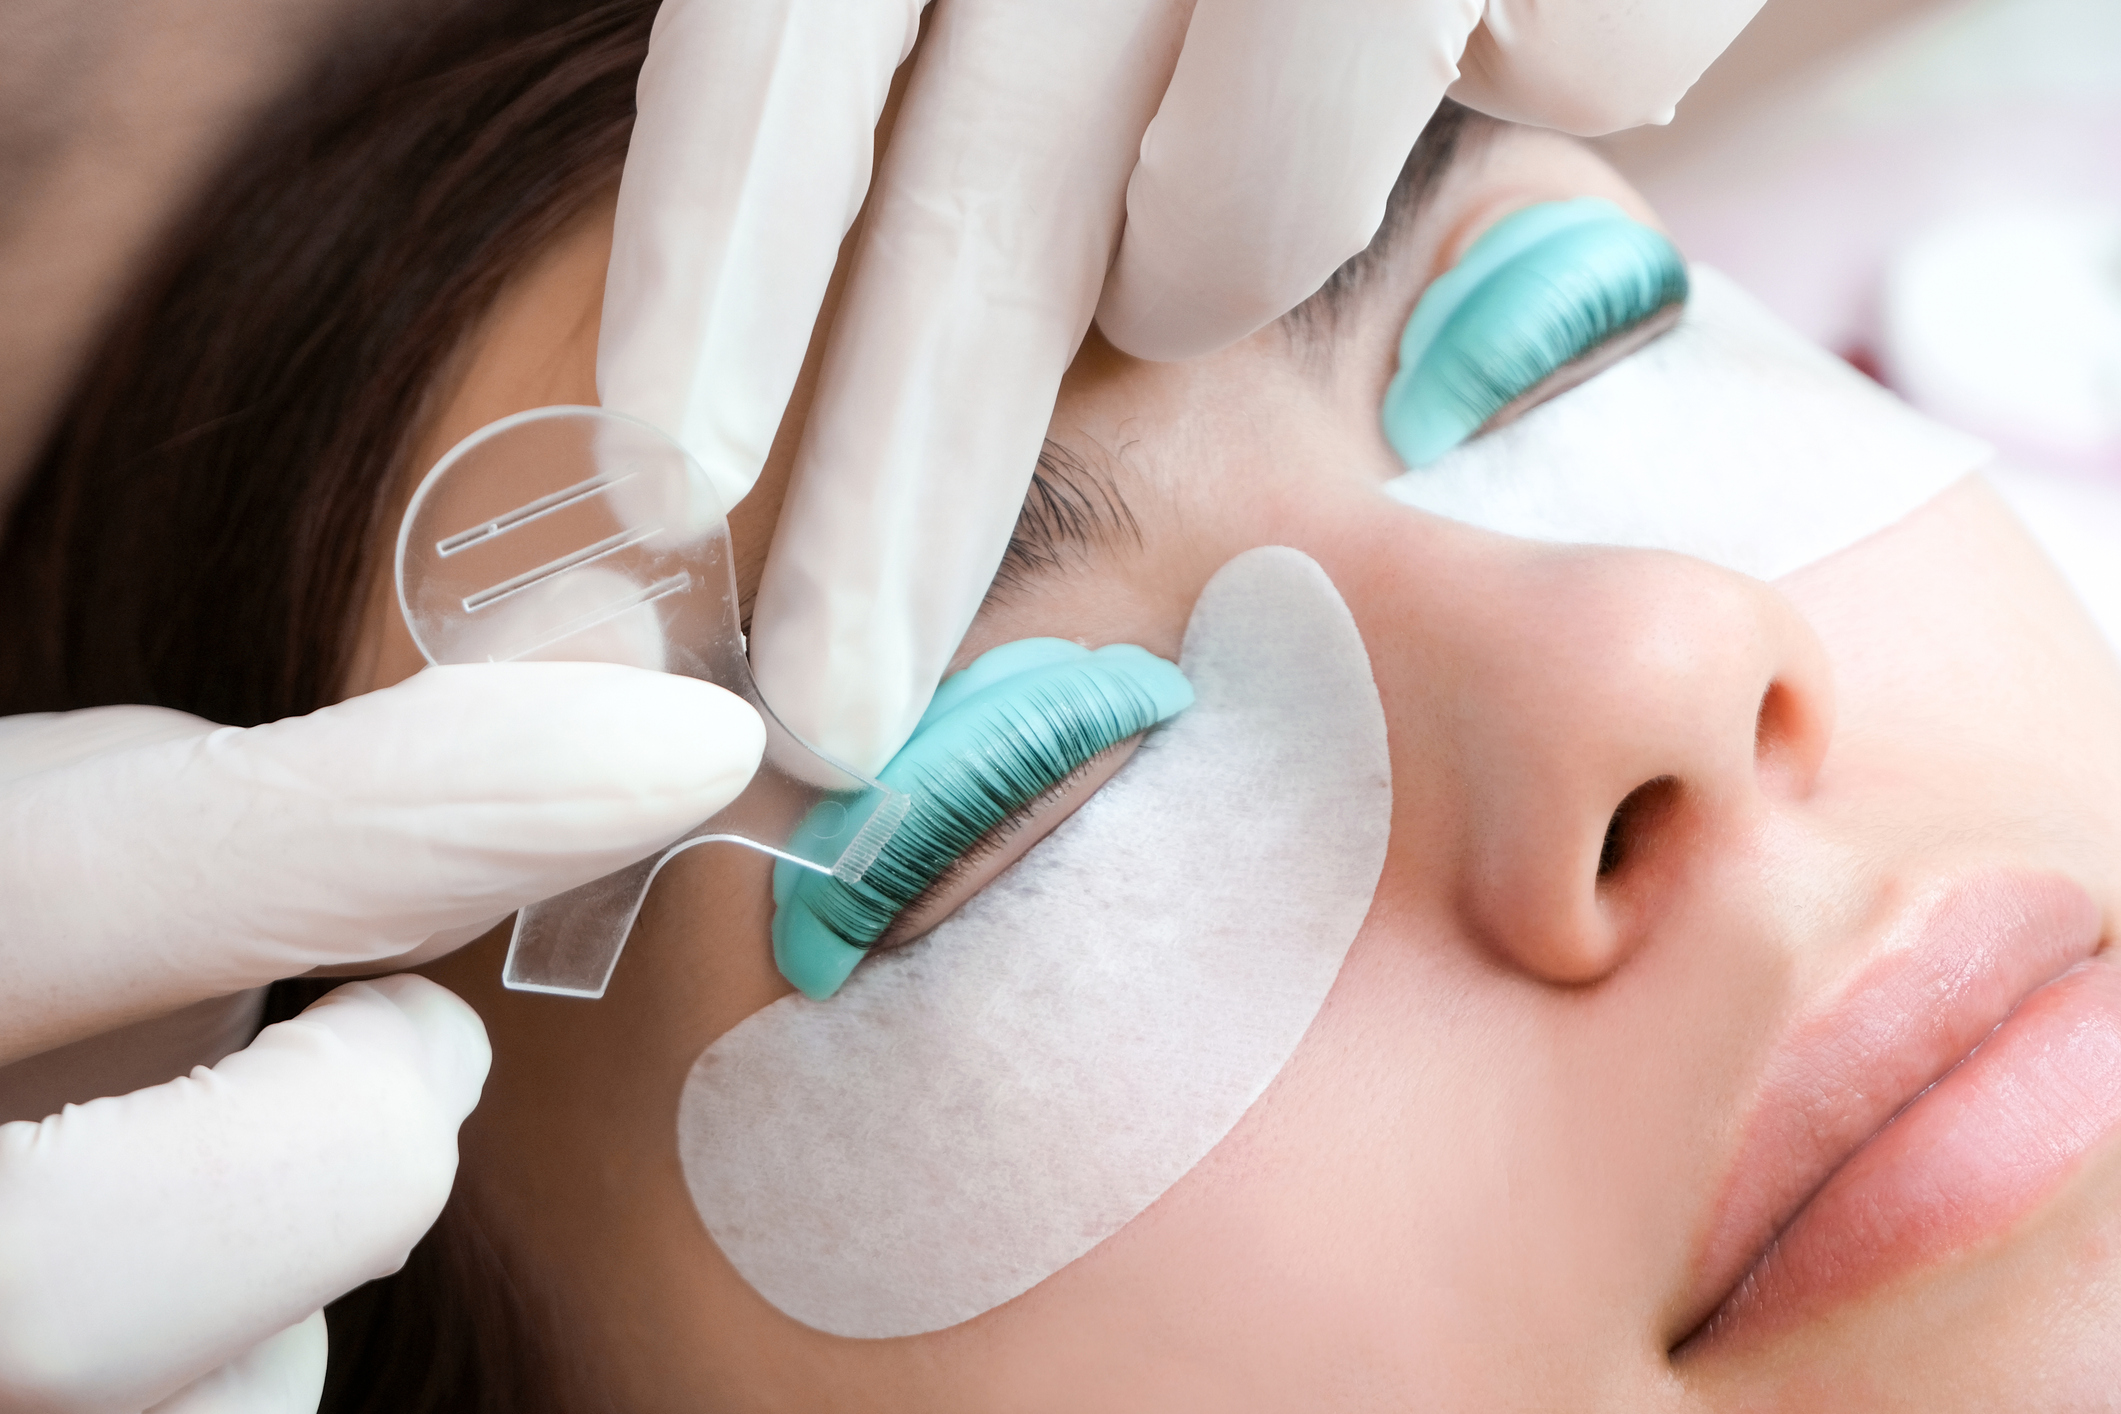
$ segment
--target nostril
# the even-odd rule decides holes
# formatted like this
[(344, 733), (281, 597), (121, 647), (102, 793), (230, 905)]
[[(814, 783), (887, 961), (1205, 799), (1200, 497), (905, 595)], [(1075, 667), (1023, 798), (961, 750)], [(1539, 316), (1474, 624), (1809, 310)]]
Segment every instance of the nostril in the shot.
[(1778, 681), (1770, 683), (1762, 693), (1756, 713), (1755, 742), (1755, 759), (1771, 755), (1779, 742), (1787, 737), (1790, 727), (1790, 707), (1788, 690)]
[(1624, 800), (1610, 818), (1603, 837), (1597, 868), (1597, 878), (1604, 880), (1617, 870), (1624, 856), (1625, 848), (1625, 829), (1628, 801)]
[(1616, 874), (1639, 853), (1654, 820), (1663, 814), (1676, 794), (1679, 784), (1676, 778), (1664, 776), (1646, 782), (1629, 793), (1616, 808), (1609, 820), (1601, 846), (1596, 876), (1602, 884)]
[(1755, 766), (1763, 783), (1776, 793), (1802, 793), (1818, 765), (1829, 729), (1816, 693), (1810, 693), (1780, 677), (1770, 683), (1762, 693), (1756, 715), (1754, 743)]

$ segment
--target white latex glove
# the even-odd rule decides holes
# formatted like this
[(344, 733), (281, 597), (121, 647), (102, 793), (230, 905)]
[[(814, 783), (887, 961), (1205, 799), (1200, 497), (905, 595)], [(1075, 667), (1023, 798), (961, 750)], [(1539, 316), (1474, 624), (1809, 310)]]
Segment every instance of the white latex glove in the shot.
[[(799, 734), (857, 767), (876, 770), (905, 740), (986, 592), (1022, 502), (1061, 378), (1094, 314), (1116, 346), (1145, 358), (1193, 357), (1245, 336), (1298, 304), (1374, 234), (1396, 174), (1445, 90), (1503, 115), (1584, 132), (1659, 120), (1762, 2), (1755, 0), (1112, 0), (940, 0), (883, 164), (755, 610), (753, 664), (766, 697)], [(665, 0), (639, 87), (639, 121), (622, 184), (598, 364), (603, 402), (672, 431), (708, 468), (732, 506), (756, 480), (798, 372), (838, 249), (867, 185), (873, 132), (893, 69), (910, 50), (924, 0)]]
[[(120, 708), (0, 721), (0, 1063), (45, 1052), (18, 1073), (78, 1058), (84, 1075), (112, 1072), (93, 1035), (183, 1009), (323, 965), (401, 962), (465, 941), (521, 903), (580, 884), (653, 850), (720, 808), (748, 781), (764, 742), (759, 718), (732, 694), (691, 679), (601, 664), (530, 663), (430, 669), (399, 685), (291, 720), (242, 731), (155, 709)], [(490, 1058), (478, 1016), (441, 986), (410, 975), (348, 985), (209, 1069), (0, 1128), (0, 1410), (92, 1410), (313, 1410), (323, 1374), (322, 1304), (396, 1267), (440, 1210), (455, 1170), (457, 1128), (476, 1100)]]

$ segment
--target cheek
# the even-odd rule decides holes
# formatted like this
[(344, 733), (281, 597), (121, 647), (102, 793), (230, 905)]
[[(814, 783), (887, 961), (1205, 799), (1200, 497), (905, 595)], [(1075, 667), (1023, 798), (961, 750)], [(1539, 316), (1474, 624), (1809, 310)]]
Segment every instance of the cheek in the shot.
[(1838, 725), (1825, 780), (1853, 785), (1872, 781), (1897, 798), (1913, 797), (1946, 828), (2024, 833), (2028, 828), (2087, 841), (2086, 882), (2113, 908), (2110, 848), (2121, 835), (2121, 678), (2111, 654), (2057, 575), (1984, 485), (1969, 481), (1887, 531), (1777, 585), (1815, 625), (1835, 667)]
[(1408, 1023), (1440, 999), (1408, 996), (1393, 958), (1397, 941), (1373, 926), (1359, 939), (1326, 1003), (1289, 1064), (1239, 1124), (1192, 1173), (1106, 1243), (1019, 1300), (961, 1333), (992, 1349), (1001, 1368), (1061, 1347), (1094, 1357), (1114, 1389), (1134, 1392), (1111, 1408), (1148, 1408), (1139, 1392), (1174, 1367), (1206, 1372), (1229, 1385), (1232, 1407), (1301, 1407), (1322, 1388), (1345, 1382), (1431, 1397), (1464, 1385), (1448, 1354), (1477, 1335), (1488, 1344), (1478, 1312), (1494, 1310), (1495, 1255), (1457, 1235), (1501, 1231), (1507, 1187), (1484, 1161), (1435, 1136), (1477, 1131), (1494, 1098), (1475, 1087), (1439, 1094), (1437, 1069), (1421, 1062), (1437, 1038)]
[[(1139, 1394), (1176, 1367), (1228, 1382), (1231, 1408), (1310, 1408), (1331, 1389), (1357, 1407), (1384, 1407), (1592, 1407), (1590, 1392), (1649, 1378), (1639, 1331), (1617, 1329), (1616, 1302), (1585, 1299), (1586, 1291), (1613, 1291), (1612, 1259), (1584, 1235), (1611, 1229), (1580, 1195), (1607, 1155), (1568, 1141), (1584, 1132), (1553, 1114), (1568, 1092), (1536, 1057), (1555, 1050), (1529, 1011), (1513, 1005), (1452, 939), (1375, 909), (1325, 1004), (1288, 1066), (1229, 1136), (1183, 1181), (1105, 1244), (1011, 1305), (943, 1338), (952, 1354), (977, 1346), (998, 1390), (1026, 1364), (1056, 1357), (1101, 1371), (1112, 1387), (1060, 1407), (1162, 1408)], [(1614, 1407), (1654, 1408), (1646, 1396)]]

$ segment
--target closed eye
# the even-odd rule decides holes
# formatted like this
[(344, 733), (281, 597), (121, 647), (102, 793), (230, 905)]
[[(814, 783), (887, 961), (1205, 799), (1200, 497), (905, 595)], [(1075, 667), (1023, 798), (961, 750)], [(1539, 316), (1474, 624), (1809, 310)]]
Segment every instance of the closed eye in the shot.
[(874, 946), (880, 950), (914, 941), (944, 921), (1046, 837), (1102, 788), (1130, 759), (1144, 738), (1136, 735), (1087, 760), (1010, 814), (935, 878), (900, 914)]

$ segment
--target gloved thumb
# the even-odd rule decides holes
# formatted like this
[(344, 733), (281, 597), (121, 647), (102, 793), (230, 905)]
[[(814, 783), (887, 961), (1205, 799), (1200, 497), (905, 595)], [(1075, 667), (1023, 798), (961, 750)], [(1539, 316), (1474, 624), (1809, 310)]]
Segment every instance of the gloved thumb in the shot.
[(327, 1337), (324, 1313), (320, 1310), (304, 1321), (281, 1332), (153, 1406), (147, 1414), (313, 1414), (319, 1404), (327, 1369)]
[(67, 1109), (43, 1122), (0, 1125), (0, 1408), (43, 1411), (139, 1411), (237, 1358), (353, 1287), (396, 1270), (442, 1208), (456, 1173), (456, 1130), (477, 1099), (491, 1057), (481, 1022), (466, 1004), (425, 978), (403, 975), (340, 987), (295, 1019), (266, 1029), (249, 1048), (175, 1082)]
[[(0, 1011), (0, 1062), (327, 964), (387, 962), (446, 930), (474, 930), (521, 905), (574, 887), (639, 859), (723, 808), (748, 782), (764, 746), (762, 721), (740, 698), (704, 681), (606, 664), (552, 662), (431, 668), (402, 683), (299, 717), (244, 730), (162, 721), (151, 740), (82, 755), (80, 738), (98, 714), (47, 720), (26, 730), (40, 741), (63, 733), (61, 763), (0, 780), (0, 895), (9, 907), (0, 953), (12, 1005)], [(36, 744), (0, 725), (0, 769)]]

